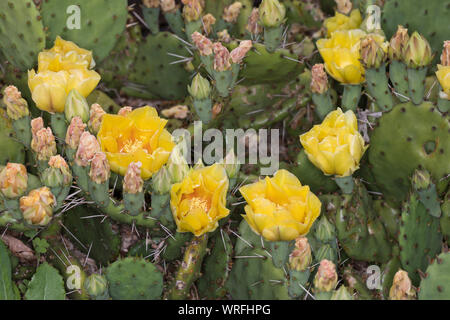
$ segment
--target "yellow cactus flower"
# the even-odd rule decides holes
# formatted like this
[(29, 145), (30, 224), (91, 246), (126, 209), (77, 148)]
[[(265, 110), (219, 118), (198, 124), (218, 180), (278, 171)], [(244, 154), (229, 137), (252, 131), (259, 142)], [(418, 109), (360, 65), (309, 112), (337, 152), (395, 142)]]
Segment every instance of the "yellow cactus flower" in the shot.
[(361, 84), (364, 80), (364, 69), (360, 61), (360, 41), (366, 34), (363, 30), (355, 29), (354, 30), (340, 31), (333, 32), (330, 39), (319, 39), (317, 42), (317, 47), (325, 63), (325, 69), (332, 77), (341, 83), (348, 84)]
[(350, 110), (344, 113), (340, 108), (329, 113), (320, 125), (316, 125), (309, 131), (300, 136), (300, 141), (310, 161), (326, 175), (336, 175), (340, 177), (348, 176), (358, 169), (360, 160), (368, 146), (364, 146), (364, 139), (358, 131), (357, 119), (354, 113)]
[(263, 180), (241, 187), (240, 192), (248, 204), (244, 208), (247, 215), (242, 215), (253, 231), (270, 241), (290, 241), (307, 234), (315, 220), (319, 216), (321, 209), (321, 201), (310, 190), (309, 186), (302, 186), (298, 178), (286, 170), (283, 169), (276, 172), (272, 178), (267, 177)]
[(56, 203), (56, 198), (51, 192), (49, 188), (44, 186), (40, 188), (30, 191), (28, 195), (20, 198), (20, 210), (22, 211), (24, 219), (27, 223), (34, 225), (39, 225), (43, 226), (48, 224), (52, 218), (53, 212), (53, 208)]
[(124, 116), (119, 115), (105, 114), (99, 131), (97, 137), (100, 143), (102, 151), (106, 153), (112, 171), (125, 176), (128, 167), (131, 162), (142, 162), (141, 175), (144, 180), (149, 178), (156, 172), (166, 163), (175, 144), (172, 140), (171, 134), (164, 128), (168, 120), (159, 118), (156, 109), (152, 107), (146, 106), (137, 109)]
[(352, 10), (349, 16), (338, 12), (335, 13), (335, 16), (328, 18), (324, 21), (324, 25), (327, 30), (327, 36), (330, 37), (333, 32), (340, 30), (346, 30), (359, 29), (362, 22), (362, 17), (360, 11), (357, 9)]
[(177, 232), (192, 232), (196, 237), (215, 230), (218, 226), (218, 220), (228, 216), (229, 211), (226, 207), (226, 198), (229, 182), (226, 172), (222, 165), (215, 164), (211, 166), (195, 169), (191, 169), (181, 182), (173, 184), (171, 191), (171, 199), (170, 204), (174, 219), (177, 225)]
[(446, 66), (437, 64), (438, 71), (436, 71), (436, 75), (444, 93), (449, 101), (450, 99), (450, 66)]

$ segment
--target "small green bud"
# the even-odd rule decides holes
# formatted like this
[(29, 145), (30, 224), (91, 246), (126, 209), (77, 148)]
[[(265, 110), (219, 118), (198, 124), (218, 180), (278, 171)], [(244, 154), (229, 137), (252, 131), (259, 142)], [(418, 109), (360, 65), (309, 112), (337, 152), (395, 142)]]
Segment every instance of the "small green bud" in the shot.
[(177, 183), (183, 180), (183, 179), (189, 171), (189, 167), (186, 160), (183, 155), (181, 151), (182, 144), (180, 144), (185, 142), (179, 142), (181, 143), (174, 147), (168, 160), (167, 165), (167, 170), (170, 177), (172, 183)]
[(162, 167), (152, 178), (152, 189), (156, 192), (160, 194), (165, 194), (169, 192), (171, 188), (171, 177), (166, 167)]
[(429, 172), (425, 170), (415, 170), (415, 171), (412, 177), (412, 184), (414, 189), (416, 190), (420, 190), (427, 189), (430, 185), (432, 183), (431, 176)]
[(262, 26), (267, 27), (278, 27), (284, 22), (286, 13), (286, 7), (277, 0), (263, 0), (259, 8), (259, 15)]
[(315, 236), (319, 241), (324, 242), (329, 242), (335, 239), (336, 235), (335, 228), (333, 224), (332, 225), (324, 215), (316, 224), (316, 227)]
[(202, 77), (199, 72), (193, 79), (191, 84), (192, 85), (188, 86), (188, 91), (193, 98), (197, 100), (203, 100), (209, 97), (210, 95), (211, 89), (209, 81), (203, 77)]
[(343, 285), (341, 285), (338, 290), (334, 291), (332, 296), (331, 299), (332, 300), (354, 300), (352, 295), (348, 292), (347, 288)]
[(64, 110), (66, 119), (69, 123), (75, 116), (79, 116), (82, 119), (83, 123), (87, 123), (89, 119), (90, 115), (89, 105), (84, 97), (75, 89), (74, 89), (69, 92), (67, 97)]
[(433, 59), (434, 55), (433, 55), (431, 47), (428, 41), (417, 32), (414, 32), (411, 36), (405, 49), (403, 57), (404, 62), (411, 68), (421, 68), (429, 65)]
[(97, 274), (91, 274), (85, 281), (84, 285), (88, 293), (92, 298), (101, 297), (107, 295), (108, 287), (108, 283), (105, 277), (101, 275)]
[(220, 163), (222, 164), (226, 171), (229, 178), (231, 179), (236, 178), (239, 172), (240, 168), (240, 163), (238, 159), (235, 154), (233, 149), (231, 149), (225, 157)]
[(70, 170), (65, 160), (59, 155), (50, 157), (49, 163), (49, 167), (45, 169), (43, 173), (41, 178), (44, 185), (51, 188), (66, 186), (70, 185), (72, 182), (72, 175)]

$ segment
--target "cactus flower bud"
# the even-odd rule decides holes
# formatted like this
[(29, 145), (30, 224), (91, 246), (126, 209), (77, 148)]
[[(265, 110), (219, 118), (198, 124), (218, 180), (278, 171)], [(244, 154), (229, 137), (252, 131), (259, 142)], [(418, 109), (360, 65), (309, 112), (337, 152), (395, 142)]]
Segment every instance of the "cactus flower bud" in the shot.
[(352, 295), (349, 292), (347, 288), (343, 285), (341, 285), (338, 290), (334, 291), (332, 295), (331, 300), (354, 300)]
[(326, 73), (324, 70), (324, 64), (316, 64), (312, 67), (311, 71), (311, 75), (312, 77), (311, 81), (310, 88), (313, 93), (322, 94), (324, 94), (328, 89), (328, 78)]
[(416, 190), (420, 190), (427, 189), (430, 185), (432, 183), (431, 178), (431, 176), (429, 172), (425, 170), (415, 170), (415, 171), (412, 178), (412, 184), (414, 189)]
[(105, 153), (103, 152), (99, 152), (95, 153), (91, 161), (90, 166), (90, 170), (89, 175), (91, 180), (97, 184), (101, 184), (107, 181), (110, 177), (110, 166)]
[(238, 174), (240, 169), (240, 163), (238, 159), (235, 154), (234, 150), (232, 149), (231, 149), (220, 163), (222, 164), (226, 171), (229, 178), (231, 179), (236, 178)]
[(91, 131), (95, 134), (97, 134), (100, 128), (103, 117), (106, 113), (103, 109), (99, 104), (96, 103), (91, 106), (90, 111), (90, 117), (88, 122), (88, 126)]
[(37, 131), (38, 131), (43, 128), (44, 128), (44, 124), (43, 119), (42, 117), (38, 117), (31, 120), (31, 127), (32, 137), (35, 138)]
[(104, 276), (97, 274), (92, 274), (85, 280), (84, 287), (91, 298), (100, 298), (108, 296), (108, 284), (107, 280)]
[(261, 24), (265, 27), (269, 27), (270, 28), (275, 27), (279, 27), (284, 21), (286, 13), (286, 7), (277, 0), (263, 0), (259, 8), (259, 15)]
[(231, 59), (230, 54), (227, 48), (223, 46), (221, 42), (215, 42), (213, 45), (213, 50), (215, 55), (214, 58), (214, 64), (213, 66), (215, 71), (225, 71), (230, 69), (231, 65), (230, 61)]
[(391, 60), (395, 60), (399, 61), (402, 60), (403, 54), (404, 51), (409, 41), (408, 29), (404, 28), (403, 26), (399, 25), (397, 31), (391, 39), (389, 49), (388, 48), (389, 57)]
[(161, 8), (164, 13), (170, 12), (174, 12), (177, 8), (175, 1), (176, 0), (160, 0), (160, 4)]
[(26, 222), (33, 225), (39, 225), (43, 226), (48, 224), (52, 218), (53, 212), (53, 208), (56, 203), (56, 199), (48, 187), (43, 187), (36, 189), (32, 190), (28, 195), (20, 198), (20, 209)]
[(76, 150), (78, 147), (80, 140), (81, 136), (85, 130), (86, 126), (83, 122), (80, 117), (76, 116), (71, 120), (71, 121), (69, 126), (67, 130), (65, 141), (69, 148)]
[(75, 116), (79, 116), (85, 124), (89, 119), (89, 106), (85, 98), (75, 89), (72, 89), (69, 93), (66, 100), (65, 105), (64, 111), (66, 119), (69, 123)]
[(201, 56), (207, 56), (213, 53), (213, 44), (210, 39), (209, 39), (203, 35), (196, 31), (191, 36), (192, 39), (194, 44), (197, 48), (198, 49)]
[(72, 180), (72, 175), (67, 163), (60, 155), (56, 155), (51, 157), (48, 163), (49, 167), (45, 169), (42, 175), (42, 181), (47, 187), (54, 188), (58, 187), (67, 186), (71, 184)]
[(330, 242), (334, 240), (335, 238), (335, 228), (333, 224), (332, 225), (324, 215), (316, 224), (316, 227), (315, 236), (319, 241), (324, 242)]
[(171, 178), (168, 170), (166, 167), (162, 167), (152, 178), (152, 190), (160, 194), (164, 194), (169, 192), (171, 187)]
[(56, 155), (56, 145), (55, 138), (50, 127), (46, 128), (43, 128), (37, 131), (31, 142), (31, 146), (32, 150), (36, 153), (37, 159), (40, 161), (48, 161), (52, 155)]
[(236, 23), (237, 20), (240, 13), (240, 11), (242, 7), (243, 6), (241, 2), (240, 2), (237, 1), (232, 4), (224, 8), (224, 12), (222, 17), (224, 21), (228, 22), (229, 23)]
[(11, 199), (16, 198), (23, 195), (27, 189), (28, 183), (28, 177), (26, 168), (23, 164), (11, 163), (9, 162), (5, 167), (0, 173), (0, 190), (4, 197)]
[(295, 248), (289, 256), (289, 264), (291, 270), (302, 271), (306, 270), (309, 266), (311, 264), (312, 260), (311, 248), (306, 237), (302, 237), (295, 238)]
[(411, 68), (421, 68), (429, 65), (433, 59), (433, 55), (431, 47), (428, 41), (417, 32), (414, 32), (411, 36), (406, 47), (405, 48), (403, 56), (403, 61)]
[(125, 193), (134, 194), (138, 193), (143, 191), (143, 186), (144, 182), (142, 178), (141, 177), (141, 168), (142, 164), (138, 161), (139, 162), (131, 162), (128, 167), (123, 181), (123, 189)]
[(208, 13), (202, 17), (202, 21), (205, 33), (206, 33), (206, 35), (210, 34), (212, 31), (212, 26), (216, 23), (216, 19), (212, 14)]
[(7, 108), (7, 114), (9, 118), (13, 120), (17, 120), (21, 118), (29, 115), (28, 104), (26, 100), (22, 98), (21, 93), (15, 86), (9, 86), (5, 88), (3, 100)]
[(259, 9), (257, 8), (253, 8), (253, 9), (247, 23), (246, 28), (251, 34), (255, 35), (260, 34), (263, 30), (262, 31), (262, 27), (259, 23)]
[(335, 1), (337, 5), (337, 10), (338, 12), (346, 15), (349, 14), (352, 9), (352, 2), (349, 0), (335, 0)]
[(314, 285), (318, 292), (329, 292), (333, 290), (336, 286), (338, 278), (336, 271), (336, 267), (335, 267), (334, 263), (324, 258), (320, 263), (317, 273), (314, 279)]
[(225, 29), (217, 33), (218, 39), (220, 42), (225, 43), (230, 43), (231, 41), (231, 36), (229, 34), (227, 29)]
[(412, 284), (407, 272), (403, 270), (399, 270), (394, 276), (392, 287), (390, 288), (389, 295), (389, 300), (411, 300), (415, 299), (416, 295), (416, 291)]
[(441, 60), (441, 65), (444, 66), (450, 66), (450, 40), (445, 40), (447, 41), (444, 41), (443, 51), (440, 58)]
[(95, 136), (86, 131), (81, 135), (77, 151), (75, 157), (75, 161), (77, 165), (84, 167), (88, 166), (89, 163), (92, 159), (96, 153), (100, 151), (100, 146)]
[(182, 0), (183, 5), (184, 3), (183, 10), (183, 16), (187, 22), (190, 22), (199, 20), (203, 11), (203, 7), (201, 1), (202, 0)]
[(191, 85), (187, 87), (189, 93), (194, 99), (199, 100), (203, 100), (209, 97), (211, 90), (210, 84), (208, 80), (203, 77), (202, 77), (199, 72), (193, 79)]
[(185, 105), (177, 105), (170, 108), (162, 110), (161, 113), (164, 117), (171, 118), (173, 117), (177, 119), (185, 119), (187, 116), (189, 112), (189, 110), (187, 106)]
[(118, 114), (118, 115), (122, 116), (126, 116), (132, 112), (133, 110), (134, 109), (130, 106), (126, 106), (119, 109)]
[(158, 8), (160, 4), (160, 1), (158, 0), (144, 0), (142, 1), (144, 6), (148, 8)]
[(230, 55), (233, 63), (238, 64), (242, 61), (247, 53), (252, 47), (252, 41), (250, 40), (245, 40), (240, 42), (239, 46), (231, 51)]
[(361, 40), (361, 59), (364, 64), (366, 68), (378, 68), (386, 61), (387, 57), (385, 50), (382, 47), (373, 37), (369, 35)]
[(167, 165), (167, 169), (169, 174), (171, 178), (171, 183), (177, 183), (181, 181), (185, 177), (189, 171), (189, 167), (186, 160), (181, 151), (181, 144), (174, 147), (168, 160)]

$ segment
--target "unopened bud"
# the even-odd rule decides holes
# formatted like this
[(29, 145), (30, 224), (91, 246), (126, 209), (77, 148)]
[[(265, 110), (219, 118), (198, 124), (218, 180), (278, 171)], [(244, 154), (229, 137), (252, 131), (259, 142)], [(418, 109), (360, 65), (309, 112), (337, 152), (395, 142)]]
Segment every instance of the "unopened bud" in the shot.
[(242, 3), (237, 1), (230, 5), (224, 8), (223, 19), (225, 21), (229, 23), (236, 23), (237, 20), (240, 13), (240, 11), (243, 5), (242, 4)]
[(49, 167), (45, 169), (42, 175), (42, 182), (48, 187), (53, 188), (65, 186), (69, 186), (72, 182), (72, 175), (69, 167), (65, 160), (60, 155), (56, 155), (51, 157), (48, 163)]
[(28, 195), (20, 198), (20, 209), (22, 212), (24, 220), (28, 223), (34, 225), (39, 225), (43, 226), (48, 224), (52, 218), (53, 212), (53, 207), (55, 206), (56, 200), (55, 196), (53, 195), (48, 187), (43, 187), (36, 189), (32, 190)]
[(30, 123), (31, 127), (32, 137), (35, 138), (37, 131), (38, 131), (43, 128), (44, 128), (44, 124), (43, 119), (42, 117), (40, 117), (32, 119)]
[(369, 35), (361, 40), (361, 59), (364, 64), (366, 68), (378, 68), (386, 61), (387, 57), (386, 53), (380, 45), (376, 41), (373, 37)]
[(212, 31), (212, 27), (216, 22), (216, 18), (211, 14), (209, 13), (205, 15), (202, 18), (203, 25), (206, 35), (210, 34)]
[(23, 195), (27, 188), (28, 184), (28, 177), (26, 168), (23, 164), (13, 163), (8, 162), (4, 169), (0, 173), (0, 190), (4, 197), (11, 199), (16, 198)]
[(295, 248), (289, 256), (289, 265), (291, 270), (302, 271), (306, 270), (309, 266), (311, 264), (312, 260), (311, 248), (306, 237), (299, 237), (295, 239)]
[(334, 241), (336, 236), (335, 228), (333, 224), (332, 225), (324, 215), (316, 224), (316, 226), (315, 237), (320, 241), (324, 243)]
[(101, 184), (107, 181), (110, 177), (110, 166), (105, 153), (103, 152), (96, 152), (92, 159), (91, 158), (90, 167), (89, 176), (92, 181), (98, 184)]
[(94, 298), (101, 297), (108, 295), (108, 283), (106, 277), (98, 274), (92, 274), (85, 280), (84, 287), (86, 290), (90, 297)]
[(404, 28), (403, 26), (399, 25), (397, 31), (391, 39), (388, 51), (390, 59), (398, 61), (402, 60), (403, 54), (406, 47), (409, 41), (408, 29)]
[(69, 123), (75, 116), (79, 116), (85, 124), (89, 119), (89, 106), (85, 98), (75, 89), (74, 89), (69, 92), (66, 101), (64, 111), (66, 119)]
[(81, 135), (77, 151), (75, 157), (75, 163), (80, 166), (84, 167), (88, 166), (90, 162), (96, 153), (100, 151), (100, 146), (95, 136), (86, 131)]
[(315, 289), (319, 292), (329, 292), (333, 290), (336, 286), (338, 278), (336, 270), (335, 264), (329, 260), (323, 259), (320, 263), (318, 270), (314, 279), (314, 283)]
[(221, 112), (223, 107), (222, 103), (217, 102), (217, 103), (214, 104), (212, 110), (212, 118), (215, 119)]
[(445, 40), (444, 43), (443, 51), (440, 58), (441, 60), (441, 65), (444, 66), (450, 66), (450, 40)]
[(407, 272), (403, 270), (399, 270), (394, 276), (392, 287), (390, 288), (389, 295), (389, 300), (411, 300), (415, 299), (416, 295), (416, 291), (412, 284)]
[(168, 170), (166, 167), (162, 167), (152, 178), (152, 190), (160, 194), (164, 194), (169, 192), (171, 187), (171, 178)]
[(158, 0), (144, 0), (142, 1), (144, 6), (148, 8), (158, 8), (160, 4), (160, 1)]
[(277, 0), (263, 0), (259, 8), (259, 15), (261, 24), (265, 27), (279, 27), (283, 23), (285, 18), (286, 12), (285, 6)]
[(338, 290), (334, 291), (332, 295), (331, 300), (354, 300), (352, 295), (349, 292), (347, 288), (343, 285), (341, 285)]
[(427, 66), (432, 62), (433, 56), (431, 47), (428, 41), (417, 32), (414, 32), (411, 36), (405, 49), (403, 57), (404, 62), (411, 68), (419, 68)]
[(235, 154), (233, 149), (231, 149), (220, 163), (222, 164), (226, 171), (229, 178), (231, 179), (236, 178), (238, 174), (240, 169), (240, 163), (238, 159)]
[(189, 93), (194, 99), (199, 100), (203, 100), (209, 97), (210, 95), (211, 89), (209, 81), (198, 73), (193, 79), (191, 85), (187, 87)]
[(313, 93), (322, 94), (324, 94), (328, 89), (328, 79), (327, 74), (324, 69), (324, 64), (316, 64), (312, 67), (311, 72), (311, 81), (310, 88)]
[(132, 112), (133, 110), (134, 109), (130, 106), (125, 106), (121, 108), (120, 108), (118, 112), (118, 115), (122, 116), (126, 116)]
[(90, 111), (90, 117), (88, 122), (88, 126), (91, 131), (95, 134), (97, 134), (100, 128), (102, 121), (103, 117), (106, 113), (103, 109), (99, 104), (96, 103), (91, 106)]
[(86, 124), (82, 121), (80, 117), (77, 116), (73, 118), (72, 119), (69, 126), (67, 130), (65, 141), (68, 147), (74, 150), (76, 150), (78, 147), (80, 141), (81, 135), (85, 132)]
[(183, 180), (183, 179), (189, 171), (189, 167), (186, 160), (181, 151), (182, 143), (185, 142), (181, 142), (173, 148), (170, 156), (167, 163), (167, 169), (172, 183), (177, 183)]
[(56, 143), (55, 138), (52, 132), (51, 128), (42, 128), (36, 132), (35, 136), (32, 138), (31, 145), (32, 150), (36, 153), (36, 156), (39, 161), (48, 161), (52, 155), (56, 155)]
[(176, 11), (177, 7), (175, 1), (176, 0), (161, 0), (160, 3), (161, 8), (164, 13), (171, 12), (172, 12)]
[(247, 23), (246, 28), (250, 33), (251, 34), (255, 35), (260, 34), (263, 30), (262, 31), (262, 27), (259, 23), (259, 9), (257, 8), (253, 8), (253, 9)]
[(335, 0), (335, 1), (337, 5), (337, 11), (341, 13), (346, 15), (349, 14), (352, 9), (352, 4), (351, 0)]
[(143, 191), (143, 186), (144, 182), (142, 178), (141, 177), (141, 166), (142, 166), (141, 162), (131, 162), (128, 167), (123, 181), (123, 188), (125, 193), (134, 194), (138, 193)]
[(21, 93), (15, 86), (9, 86), (5, 88), (4, 93), (3, 100), (6, 106), (7, 110), (7, 114), (9, 118), (13, 120), (17, 120), (21, 118), (29, 115), (28, 104), (26, 100), (22, 98)]
[(203, 8), (200, 0), (182, 0), (183, 5), (184, 3), (183, 10), (183, 15), (184, 19), (188, 22), (196, 21), (199, 20), (203, 11)]
[(426, 170), (415, 170), (415, 171), (412, 177), (412, 184), (414, 189), (416, 190), (420, 190), (427, 189), (430, 185), (432, 182), (430, 173)]
[(231, 67), (230, 59), (231, 60), (230, 54), (227, 48), (223, 46), (221, 42), (217, 42), (213, 44), (214, 58), (214, 64), (213, 66), (215, 71), (220, 71), (218, 72), (229, 70)]
[(247, 53), (252, 47), (252, 41), (250, 40), (245, 40), (240, 42), (239, 46), (231, 51), (230, 55), (233, 63), (238, 64), (242, 61)]
[(225, 29), (217, 33), (218, 39), (220, 42), (225, 43), (230, 43), (231, 41), (231, 36), (229, 34), (227, 29)]
[(207, 56), (213, 53), (213, 43), (208, 38), (196, 31), (191, 36), (192, 39), (194, 44), (197, 48), (198, 49), (201, 56)]

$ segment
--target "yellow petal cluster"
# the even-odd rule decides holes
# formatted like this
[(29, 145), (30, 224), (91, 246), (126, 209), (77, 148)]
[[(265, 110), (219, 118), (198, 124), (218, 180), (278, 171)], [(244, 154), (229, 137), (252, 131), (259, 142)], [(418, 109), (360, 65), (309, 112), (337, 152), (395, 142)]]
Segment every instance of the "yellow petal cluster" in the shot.
[(74, 43), (70, 41), (66, 41), (59, 37), (57, 37), (53, 48), (39, 53), (38, 60), (38, 73), (33, 69), (28, 71), (28, 84), (34, 101), (39, 109), (50, 112), (63, 112), (67, 95), (72, 89), (76, 89), (79, 93), (86, 97), (94, 90), (100, 80), (100, 75), (90, 68), (94, 68), (95, 64), (91, 51), (80, 48)]
[(327, 36), (330, 37), (333, 32), (340, 30), (346, 30), (359, 29), (362, 22), (362, 17), (360, 11), (357, 9), (352, 10), (349, 16), (338, 12), (335, 13), (335, 16), (328, 18), (324, 21), (324, 25), (327, 30)]
[(244, 209), (247, 215), (242, 215), (253, 231), (270, 241), (288, 241), (293, 240), (302, 235), (306, 235), (314, 222), (320, 213), (321, 207), (321, 201), (310, 190), (309, 186), (303, 186), (295, 176), (286, 170), (278, 170), (272, 178), (268, 177), (255, 183), (241, 187), (240, 191), (247, 203)]
[(331, 34), (331, 38), (327, 39), (319, 39), (317, 42), (317, 47), (325, 63), (325, 68), (329, 75), (341, 83), (348, 84), (361, 84), (364, 80), (364, 69), (360, 61), (360, 41), (366, 34), (363, 30), (357, 29), (341, 31), (336, 31)]
[(355, 114), (350, 110), (344, 113), (340, 108), (329, 113), (320, 125), (316, 125), (308, 132), (300, 136), (300, 141), (310, 161), (317, 167), (321, 169), (324, 174), (329, 175), (336, 175), (342, 177), (348, 176), (358, 169), (360, 160), (364, 153), (368, 147), (364, 145), (364, 139), (358, 131), (357, 120)]
[(56, 198), (51, 192), (49, 188), (44, 186), (40, 188), (30, 191), (28, 195), (20, 198), (20, 208), (23, 214), (25, 221), (30, 224), (43, 226), (48, 224), (52, 218), (53, 212), (53, 208), (56, 203)]
[(447, 97), (448, 100), (450, 100), (450, 66), (446, 66), (438, 64), (437, 66), (438, 70), (437, 72), (436, 70), (436, 75), (441, 86), (443, 91)]
[(177, 225), (177, 232), (192, 232), (195, 236), (199, 236), (205, 233), (214, 231), (218, 226), (218, 221), (228, 215), (229, 211), (226, 207), (226, 198), (229, 182), (226, 172), (222, 165), (218, 164), (213, 165), (196, 169), (191, 169), (181, 182), (174, 184), (171, 189), (171, 199), (170, 204), (174, 219)]
[(167, 161), (172, 150), (175, 145), (169, 132), (164, 128), (168, 120), (159, 118), (156, 109), (152, 107), (146, 106), (134, 110), (124, 116), (120, 115), (105, 114), (99, 131), (97, 137), (101, 146), (102, 151), (106, 153), (112, 171), (125, 176), (128, 167), (131, 162), (141, 162), (141, 176), (144, 180), (149, 178), (163, 166)]

